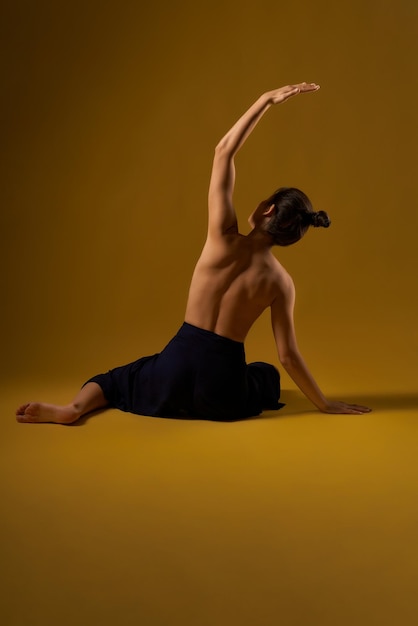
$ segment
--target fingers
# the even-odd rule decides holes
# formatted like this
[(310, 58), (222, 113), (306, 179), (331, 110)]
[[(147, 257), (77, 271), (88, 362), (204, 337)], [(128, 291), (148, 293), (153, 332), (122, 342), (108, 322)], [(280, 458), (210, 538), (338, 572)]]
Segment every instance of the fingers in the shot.
[(268, 93), (270, 94), (272, 104), (278, 104), (285, 101), (294, 96), (300, 93), (304, 93), (316, 91), (321, 87), (315, 83), (308, 83), (304, 82), (299, 84), (289, 85), (273, 91)]
[(345, 404), (345, 408), (347, 412), (347, 413), (354, 414), (362, 414), (366, 413), (371, 412), (371, 409), (367, 407), (361, 405), (353, 404)]
[(355, 404), (350, 406), (354, 407), (357, 411), (358, 410), (362, 412), (371, 412), (372, 410), (371, 408), (360, 405), (357, 405)]
[(292, 85), (287, 87), (286, 87), (281, 90), (281, 95), (286, 98), (296, 94), (300, 92), (300, 86), (298, 85)]
[(304, 82), (299, 84), (289, 86), (285, 88), (282, 94), (285, 100), (300, 93), (304, 93), (313, 92), (319, 90), (320, 86), (315, 83), (308, 83)]
[(294, 86), (299, 89), (300, 92), (307, 92), (316, 91), (321, 88), (318, 84), (314, 83), (308, 83), (304, 82)]
[(354, 410), (362, 412), (370, 412), (371, 410), (370, 408), (360, 405), (354, 404), (350, 404), (346, 406), (348, 406)]
[(344, 402), (332, 402), (329, 406), (326, 412), (330, 413), (339, 414), (348, 414), (361, 415), (367, 413), (371, 411), (371, 409), (362, 405), (353, 404), (349, 404)]

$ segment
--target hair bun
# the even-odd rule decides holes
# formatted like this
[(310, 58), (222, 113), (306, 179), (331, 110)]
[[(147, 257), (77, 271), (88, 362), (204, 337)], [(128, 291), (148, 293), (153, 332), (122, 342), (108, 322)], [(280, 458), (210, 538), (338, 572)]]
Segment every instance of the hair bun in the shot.
[(327, 228), (330, 226), (331, 222), (326, 212), (321, 210), (322, 211), (314, 212), (310, 215), (311, 221), (311, 225), (315, 227), (322, 227)]

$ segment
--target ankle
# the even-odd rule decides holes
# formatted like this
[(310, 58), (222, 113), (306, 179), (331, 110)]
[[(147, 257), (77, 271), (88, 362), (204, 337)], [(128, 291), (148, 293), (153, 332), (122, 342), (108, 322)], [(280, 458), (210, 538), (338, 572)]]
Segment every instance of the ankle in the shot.
[(83, 408), (80, 403), (74, 402), (73, 402), (68, 405), (67, 404), (67, 408), (71, 410), (74, 415), (74, 417), (78, 419), (83, 413)]

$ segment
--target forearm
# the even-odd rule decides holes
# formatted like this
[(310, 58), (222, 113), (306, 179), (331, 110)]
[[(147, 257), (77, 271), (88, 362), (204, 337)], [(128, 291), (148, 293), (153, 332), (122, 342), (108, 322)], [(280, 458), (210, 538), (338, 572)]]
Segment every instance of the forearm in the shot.
[(298, 353), (295, 353), (282, 361), (283, 366), (292, 379), (305, 395), (319, 410), (324, 411), (327, 409), (328, 402), (309, 370), (302, 356)]
[(232, 158), (240, 148), (266, 111), (273, 105), (279, 104), (300, 93), (305, 93), (319, 90), (319, 86), (314, 83), (302, 83), (295, 85), (290, 85), (264, 93), (257, 100), (235, 124), (221, 140), (217, 146), (217, 151), (221, 151), (222, 154)]
[(232, 156), (238, 151), (264, 114), (270, 107), (273, 102), (267, 93), (259, 97), (255, 103), (247, 110), (221, 140), (215, 148), (227, 153)]

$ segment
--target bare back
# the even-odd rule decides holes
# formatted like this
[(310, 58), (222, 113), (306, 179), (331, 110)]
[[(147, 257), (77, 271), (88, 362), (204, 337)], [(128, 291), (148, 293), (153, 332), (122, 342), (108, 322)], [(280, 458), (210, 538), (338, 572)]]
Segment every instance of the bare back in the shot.
[(268, 248), (261, 247), (250, 237), (236, 233), (216, 240), (208, 239), (195, 268), (190, 287), (185, 318), (186, 322), (237, 341), (243, 341), (254, 322), (261, 314), (284, 291), (290, 277)]

